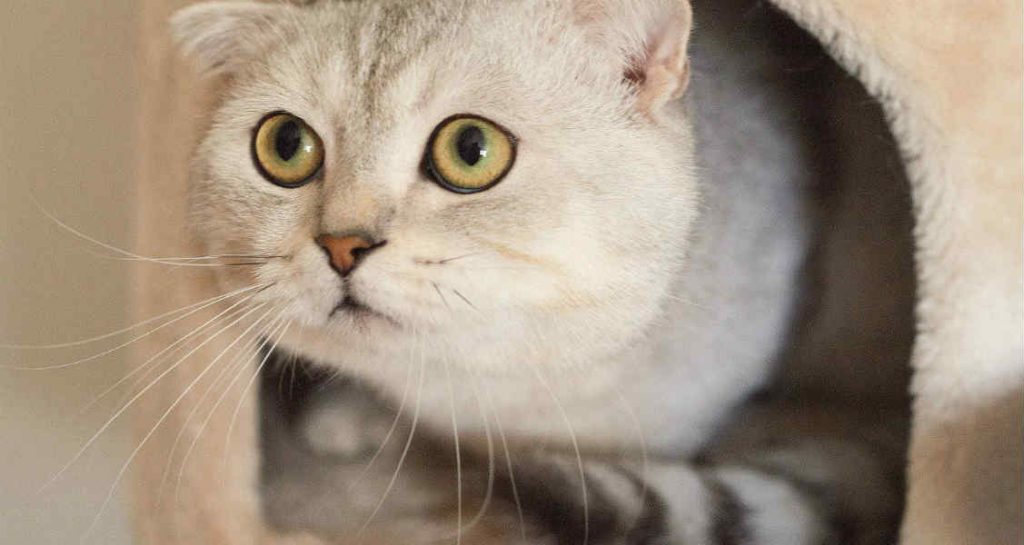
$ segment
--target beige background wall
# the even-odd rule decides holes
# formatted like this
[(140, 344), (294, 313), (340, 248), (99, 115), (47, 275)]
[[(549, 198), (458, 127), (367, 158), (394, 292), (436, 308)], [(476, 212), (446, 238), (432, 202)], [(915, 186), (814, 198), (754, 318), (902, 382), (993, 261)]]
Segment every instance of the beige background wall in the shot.
[[(127, 324), (125, 280), (129, 271), (127, 263), (98, 259), (84, 251), (87, 246), (63, 233), (32, 206), (30, 193), (62, 219), (101, 239), (121, 246), (130, 244), (132, 142), (135, 132), (133, 71), (136, 2), (129, 0), (39, 2), (35, 0), (3, 0), (0, 4), (0, 342), (53, 343), (102, 333)], [(37, 497), (34, 492), (74, 455), (81, 443), (100, 427), (115, 408), (109, 403), (79, 417), (80, 409), (123, 374), (122, 360), (116, 357), (93, 361), (76, 369), (38, 374), (0, 371), (0, 545), (75, 544), (90, 525), (128, 452), (124, 426), (112, 429), (48, 491)], [(86, 542), (110, 545), (128, 544), (123, 505), (117, 497)], [(94, 353), (109, 345), (99, 344), (74, 351), (24, 352), (0, 348), (0, 365), (62, 362)]]

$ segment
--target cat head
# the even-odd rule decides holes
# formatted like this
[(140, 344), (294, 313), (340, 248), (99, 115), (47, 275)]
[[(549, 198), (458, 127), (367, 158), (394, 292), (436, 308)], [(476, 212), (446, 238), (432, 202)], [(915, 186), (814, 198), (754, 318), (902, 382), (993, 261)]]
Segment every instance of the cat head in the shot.
[(174, 37), (204, 73), (226, 77), (227, 90), (197, 153), (191, 189), (192, 211), (197, 232), (212, 254), (268, 256), (267, 263), (218, 273), (226, 286), (268, 285), (258, 296), (293, 323), (283, 344), (320, 360), (360, 370), (411, 353), (480, 368), (502, 369), (526, 358), (552, 366), (593, 363), (635, 341), (655, 319), (683, 260), (697, 205), (689, 130), (683, 109), (674, 101), (686, 90), (690, 11), (685, 0), (431, 0), (423, 1), (326, 2), (310, 6), (240, 2), (201, 3), (175, 15)]

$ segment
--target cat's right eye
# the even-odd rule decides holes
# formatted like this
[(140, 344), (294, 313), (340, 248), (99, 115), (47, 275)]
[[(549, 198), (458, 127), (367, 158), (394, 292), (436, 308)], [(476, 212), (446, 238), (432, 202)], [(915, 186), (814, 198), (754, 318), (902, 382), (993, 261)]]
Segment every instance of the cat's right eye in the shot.
[(322, 168), (325, 156), (323, 143), (317, 133), (298, 117), (285, 112), (276, 112), (264, 117), (256, 128), (252, 144), (252, 153), (257, 169), (267, 180), (277, 185), (288, 188), (295, 188), (304, 185), (315, 178)]
[(460, 114), (448, 118), (437, 127), (430, 139), (424, 162), (425, 169), (442, 188), (461, 194), (470, 194), (485, 191), (497, 185), (511, 170), (516, 159), (517, 140), (505, 129), (496, 123), (479, 116), (468, 114)]

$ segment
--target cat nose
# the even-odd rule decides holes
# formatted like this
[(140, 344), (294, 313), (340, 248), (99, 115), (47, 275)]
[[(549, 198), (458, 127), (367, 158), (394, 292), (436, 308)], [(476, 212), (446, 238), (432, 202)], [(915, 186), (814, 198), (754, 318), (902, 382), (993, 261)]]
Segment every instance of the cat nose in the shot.
[(331, 234), (322, 234), (316, 238), (316, 242), (327, 254), (332, 268), (342, 276), (348, 276), (369, 253), (385, 245), (387, 241), (381, 242), (374, 242), (365, 237), (357, 235), (339, 236)]

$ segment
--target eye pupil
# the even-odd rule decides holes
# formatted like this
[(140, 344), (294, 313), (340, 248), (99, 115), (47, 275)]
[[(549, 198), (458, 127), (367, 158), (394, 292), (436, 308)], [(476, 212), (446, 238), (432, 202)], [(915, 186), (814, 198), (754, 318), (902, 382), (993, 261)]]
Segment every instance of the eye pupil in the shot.
[(297, 122), (293, 121), (289, 121), (280, 127), (277, 133), (275, 141), (275, 151), (282, 160), (289, 161), (295, 156), (299, 149), (301, 142), (301, 128)]
[(485, 144), (486, 146), (486, 138), (483, 131), (479, 127), (473, 126), (469, 126), (462, 131), (459, 135), (456, 142), (456, 149), (460, 158), (469, 166), (476, 166), (486, 155)]

